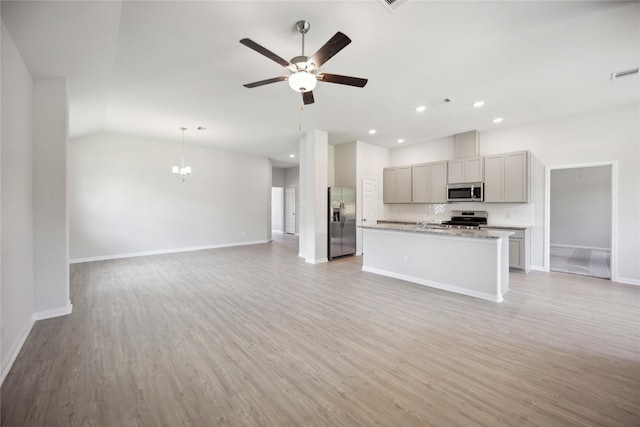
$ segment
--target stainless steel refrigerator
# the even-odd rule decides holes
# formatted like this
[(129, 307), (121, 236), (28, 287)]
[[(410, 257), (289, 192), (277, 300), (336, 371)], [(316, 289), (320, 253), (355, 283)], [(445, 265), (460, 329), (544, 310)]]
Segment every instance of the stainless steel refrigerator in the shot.
[(355, 190), (351, 188), (333, 187), (328, 188), (328, 204), (329, 208), (328, 217), (328, 256), (329, 260), (342, 256), (355, 254), (356, 250), (356, 227)]

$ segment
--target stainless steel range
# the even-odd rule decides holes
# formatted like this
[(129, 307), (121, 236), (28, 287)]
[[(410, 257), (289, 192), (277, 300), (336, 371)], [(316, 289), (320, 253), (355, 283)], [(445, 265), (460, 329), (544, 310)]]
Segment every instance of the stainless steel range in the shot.
[(449, 228), (468, 229), (480, 229), (480, 225), (486, 225), (487, 223), (488, 211), (452, 211), (452, 216), (450, 221), (443, 221), (442, 224)]

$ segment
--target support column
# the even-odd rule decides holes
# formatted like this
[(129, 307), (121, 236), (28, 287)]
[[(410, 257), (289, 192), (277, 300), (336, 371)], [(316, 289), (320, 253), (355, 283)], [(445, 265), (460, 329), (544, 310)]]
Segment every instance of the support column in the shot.
[(328, 132), (317, 130), (310, 130), (300, 141), (300, 191), (299, 256), (304, 257), (306, 262), (315, 263), (328, 262), (327, 251), (327, 219), (328, 157)]

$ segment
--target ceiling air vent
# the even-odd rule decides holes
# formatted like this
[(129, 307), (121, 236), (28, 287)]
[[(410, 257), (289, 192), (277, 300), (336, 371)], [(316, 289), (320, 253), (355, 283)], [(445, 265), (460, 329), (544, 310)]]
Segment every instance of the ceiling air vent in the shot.
[(622, 78), (634, 76), (638, 75), (639, 71), (639, 68), (636, 68), (628, 70), (614, 73), (611, 74), (611, 81), (613, 81)]
[(379, 1), (389, 12), (393, 12), (400, 6), (408, 0), (379, 0)]

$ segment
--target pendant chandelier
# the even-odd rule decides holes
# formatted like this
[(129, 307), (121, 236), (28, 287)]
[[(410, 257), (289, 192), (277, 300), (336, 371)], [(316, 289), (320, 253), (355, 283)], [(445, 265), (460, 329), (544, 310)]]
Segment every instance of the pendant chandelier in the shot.
[(186, 180), (187, 176), (191, 174), (191, 166), (185, 166), (184, 159), (184, 148), (185, 144), (184, 139), (184, 133), (186, 129), (185, 127), (181, 127), (182, 135), (182, 142), (181, 161), (180, 166), (173, 166), (172, 169), (173, 174), (176, 174), (183, 182)]

